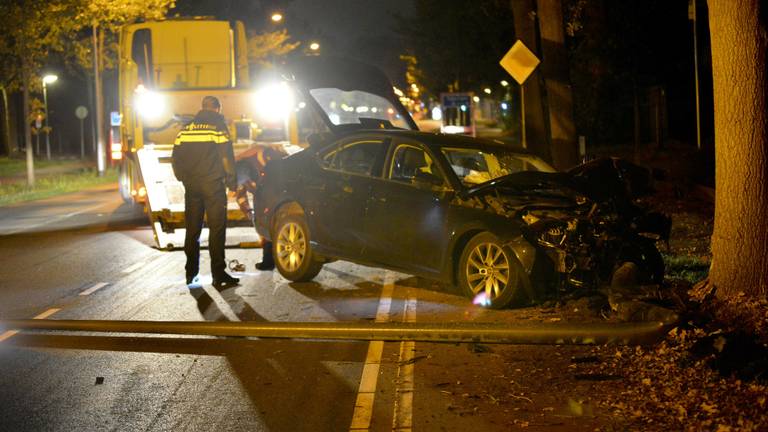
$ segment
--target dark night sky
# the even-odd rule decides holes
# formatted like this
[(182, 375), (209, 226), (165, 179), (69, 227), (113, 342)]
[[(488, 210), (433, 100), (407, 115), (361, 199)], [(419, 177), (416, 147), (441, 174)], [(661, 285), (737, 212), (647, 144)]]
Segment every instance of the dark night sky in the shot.
[(286, 10), (286, 24), (290, 33), (298, 40), (318, 39), (325, 49), (323, 54), (336, 54), (348, 57), (354, 57), (381, 67), (393, 81), (402, 81), (403, 70), (398, 57), (403, 51), (402, 42), (397, 32), (395, 14), (407, 16), (413, 12), (413, 0), (325, 0), (321, 1), (311, 0), (293, 0)]
[[(320, 42), (323, 54), (357, 58), (380, 67), (395, 81), (402, 80), (403, 69), (399, 57), (403, 50), (402, 41), (396, 30), (397, 23), (394, 14), (407, 16), (413, 13), (413, 0), (260, 0), (178, 0), (176, 7), (171, 13), (186, 16), (201, 15), (230, 20), (235, 19), (243, 21), (248, 30), (260, 32), (285, 26), (294, 41), (299, 41), (306, 45), (311, 41)], [(282, 23), (275, 25), (269, 19), (274, 11), (281, 11), (285, 17)]]

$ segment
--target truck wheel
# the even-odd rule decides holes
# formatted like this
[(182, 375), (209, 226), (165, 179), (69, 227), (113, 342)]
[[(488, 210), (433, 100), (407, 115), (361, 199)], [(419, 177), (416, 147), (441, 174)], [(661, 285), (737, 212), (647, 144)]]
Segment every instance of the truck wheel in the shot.
[(315, 259), (310, 244), (309, 232), (303, 216), (299, 214), (282, 214), (278, 216), (273, 239), (273, 253), (276, 267), (282, 276), (291, 281), (298, 282), (304, 282), (312, 280), (320, 271), (323, 264)]
[(504, 246), (496, 236), (488, 232), (477, 234), (465, 247), (459, 263), (458, 280), (461, 291), (475, 303), (488, 308), (499, 309), (507, 306), (521, 296), (523, 290), (520, 275), (521, 268), (512, 250)]
[(120, 194), (123, 200), (126, 204), (135, 205), (136, 203), (134, 198), (131, 194), (130, 187), (130, 179), (125, 164), (121, 164), (119, 171), (119, 177), (118, 181)]

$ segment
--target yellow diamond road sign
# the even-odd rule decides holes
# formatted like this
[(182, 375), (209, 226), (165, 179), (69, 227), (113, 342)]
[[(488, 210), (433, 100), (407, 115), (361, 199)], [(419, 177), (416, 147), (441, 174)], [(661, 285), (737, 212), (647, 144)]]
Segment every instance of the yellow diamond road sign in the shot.
[(500, 61), (500, 64), (521, 86), (539, 64), (540, 60), (524, 45), (522, 41), (518, 40)]

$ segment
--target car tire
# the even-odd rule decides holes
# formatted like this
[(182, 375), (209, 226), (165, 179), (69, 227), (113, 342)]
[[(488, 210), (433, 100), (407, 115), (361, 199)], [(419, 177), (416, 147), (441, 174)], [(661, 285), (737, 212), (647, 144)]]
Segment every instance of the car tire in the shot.
[(494, 309), (503, 308), (518, 300), (522, 293), (521, 273), (522, 269), (512, 250), (504, 245), (496, 236), (485, 231), (473, 237), (465, 246), (459, 262), (458, 279), (460, 289), (464, 295), (472, 299), (475, 304)]
[(283, 214), (278, 216), (273, 237), (273, 254), (276, 268), (282, 276), (291, 281), (298, 282), (304, 282), (312, 280), (321, 270), (323, 263), (315, 259), (310, 243), (309, 230), (303, 216), (299, 214)]

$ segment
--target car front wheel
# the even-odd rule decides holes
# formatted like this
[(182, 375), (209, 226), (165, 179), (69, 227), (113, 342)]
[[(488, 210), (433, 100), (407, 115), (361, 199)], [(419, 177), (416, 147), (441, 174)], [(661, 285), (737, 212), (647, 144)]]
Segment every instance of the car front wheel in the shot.
[(505, 307), (518, 297), (521, 291), (520, 274), (520, 267), (511, 249), (504, 246), (495, 235), (486, 232), (477, 235), (466, 245), (460, 258), (458, 280), (462, 291), (465, 295), (472, 299), (474, 303), (486, 307), (497, 309)]
[(322, 263), (314, 259), (310, 243), (309, 233), (306, 222), (301, 215), (293, 214), (287, 214), (278, 218), (273, 243), (273, 253), (276, 266), (281, 275), (287, 279), (296, 282), (305, 282), (314, 278), (321, 271)]

